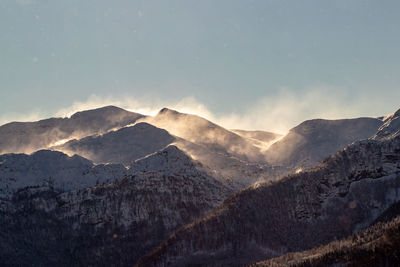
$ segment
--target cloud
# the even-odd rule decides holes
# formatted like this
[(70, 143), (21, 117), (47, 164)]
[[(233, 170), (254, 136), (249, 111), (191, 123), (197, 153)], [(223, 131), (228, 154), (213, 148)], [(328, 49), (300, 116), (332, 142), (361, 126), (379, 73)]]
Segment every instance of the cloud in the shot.
[(265, 97), (259, 100), (241, 114), (231, 114), (225, 115), (215, 118), (216, 122), (222, 124), (228, 128), (237, 128), (259, 130), (268, 130), (273, 132), (284, 133), (304, 120), (316, 118), (331, 119), (335, 119), (364, 116), (364, 113), (367, 107), (366, 103), (362, 100), (351, 101), (347, 95), (340, 95), (334, 92), (339, 92), (335, 88), (323, 87), (309, 89), (306, 93), (295, 93), (287, 89), (281, 89), (275, 97)]
[[(275, 96), (261, 98), (251, 106), (244, 108), (242, 113), (229, 113), (217, 115), (212, 112), (205, 104), (200, 102), (195, 97), (188, 97), (171, 101), (166, 101), (159, 99), (141, 99), (128, 97), (118, 98), (93, 95), (82, 101), (76, 101), (71, 106), (60, 109), (53, 115), (59, 117), (68, 117), (78, 111), (97, 108), (108, 105), (114, 105), (131, 111), (153, 116), (162, 108), (166, 107), (186, 113), (199, 115), (224, 127), (230, 129), (265, 130), (284, 134), (291, 128), (305, 120), (314, 118), (335, 119), (369, 116), (386, 115), (381, 113), (387, 109), (386, 102), (375, 99), (358, 98), (356, 99), (349, 97), (349, 94), (343, 93), (337, 93), (345, 91), (341, 88), (326, 86), (310, 87), (304, 92), (295, 92), (289, 88), (283, 88), (279, 90)], [(11, 114), (13, 119), (33, 120), (42, 117), (43, 113), (38, 112), (34, 112), (28, 115)], [(11, 121), (4, 115), (0, 118), (0, 122)]]
[(324, 119), (338, 119), (362, 117), (376, 117), (385, 115), (385, 112), (391, 112), (397, 109), (396, 103), (391, 105), (385, 100), (385, 96), (372, 98), (365, 96), (355, 98), (343, 88), (339, 88), (334, 86), (317, 86), (309, 88), (303, 92), (295, 92), (289, 88), (281, 88), (274, 97), (264, 97), (255, 102), (252, 106), (246, 107), (242, 113), (235, 113), (216, 115), (209, 111), (205, 105), (198, 102), (194, 99), (190, 101), (183, 101), (182, 110), (187, 106), (189, 111), (192, 109), (192, 113), (201, 115), (222, 126), (229, 129), (265, 130), (283, 134), (300, 123), (306, 120), (319, 118)]

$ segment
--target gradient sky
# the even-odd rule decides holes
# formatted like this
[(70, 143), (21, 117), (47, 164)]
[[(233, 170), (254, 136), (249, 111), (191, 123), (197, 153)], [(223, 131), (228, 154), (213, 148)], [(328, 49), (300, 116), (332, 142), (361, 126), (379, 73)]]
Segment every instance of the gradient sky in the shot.
[(304, 102), (304, 95), (308, 100), (296, 111), (298, 119), (325, 115), (312, 105), (317, 103), (320, 109), (324, 107), (323, 103), (335, 102), (332, 109), (353, 106), (337, 116), (376, 116), (392, 112), (400, 107), (400, 1), (338, 0), (289, 1), (281, 0), (240, 1), (228, 0), (176, 1), (86, 0), (0, 0), (0, 116), (3, 120), (28, 117), (31, 112), (37, 112), (42, 116), (50, 116), (78, 101), (84, 102), (91, 98), (133, 99), (139, 103), (158, 102), (173, 103), (189, 97), (202, 104), (216, 116), (247, 114), (259, 115), (254, 109), (264, 108), (260, 113), (268, 113), (268, 105), (282, 102), (285, 96)]

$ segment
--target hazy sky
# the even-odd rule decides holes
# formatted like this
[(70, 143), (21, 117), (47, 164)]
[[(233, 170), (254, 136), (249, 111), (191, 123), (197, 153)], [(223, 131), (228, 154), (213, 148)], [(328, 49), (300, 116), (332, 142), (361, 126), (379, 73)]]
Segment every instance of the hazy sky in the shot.
[(391, 112), (400, 107), (400, 0), (336, 0), (293, 1), (277, 0), (243, 1), (225, 0), (177, 1), (87, 0), (0, 0), (0, 122), (17, 119), (22, 120), (59, 114), (61, 109), (108, 103), (118, 103), (136, 109), (147, 107), (195, 105), (218, 121), (227, 121), (227, 128), (238, 123), (240, 127), (278, 129), (270, 125), (280, 118), (290, 124), (312, 117), (375, 116)]

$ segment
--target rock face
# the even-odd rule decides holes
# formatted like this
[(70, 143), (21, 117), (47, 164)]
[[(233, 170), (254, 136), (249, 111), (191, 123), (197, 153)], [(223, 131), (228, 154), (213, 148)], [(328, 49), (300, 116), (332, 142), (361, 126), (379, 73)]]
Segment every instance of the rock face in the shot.
[(59, 142), (64, 142), (69, 139), (76, 138), (81, 138), (88, 135), (99, 134), (106, 132), (114, 128), (119, 128), (133, 123), (139, 119), (144, 117), (143, 115), (131, 112), (112, 106), (108, 106), (102, 108), (75, 113), (69, 118), (52, 118), (34, 122), (13, 122), (0, 126), (0, 153), (30, 153), (40, 149), (45, 149)]
[(267, 160), (274, 165), (292, 166), (296, 168), (308, 168), (322, 162), (325, 158), (355, 141), (366, 139), (375, 134), (378, 129), (383, 123), (381, 120), (372, 118), (359, 118), (357, 119), (331, 120), (324, 120), (320, 119), (310, 120), (304, 122), (290, 130), (289, 133), (280, 140), (270, 146), (267, 152)]
[[(68, 266), (75, 265), (90, 266), (129, 266), (154, 247), (176, 229), (207, 214), (233, 192), (201, 170), (202, 166), (192, 160), (175, 146), (169, 146), (163, 150), (136, 162), (126, 177), (117, 182), (64, 192), (51, 187), (31, 188), (27, 187), (20, 189), (10, 197), (2, 200), (0, 222), (1, 226), (0, 258), (5, 266), (26, 265), (54, 266), (54, 264)], [(44, 257), (43, 252), (50, 257)]]
[(176, 138), (169, 134), (166, 130), (158, 128), (146, 123), (141, 122), (129, 127), (124, 127), (116, 131), (112, 131), (102, 135), (89, 136), (79, 140), (72, 140), (60, 146), (53, 147), (53, 149), (59, 150), (69, 154), (79, 154), (91, 160), (96, 163), (121, 163), (128, 166), (138, 159), (162, 149), (176, 140)]
[(138, 266), (161, 266), (165, 264), (175, 266), (197, 264), (244, 264), (281, 255), (290, 251), (300, 251), (327, 243), (335, 238), (342, 238), (350, 235), (354, 232), (369, 226), (375, 219), (394, 203), (400, 200), (400, 135), (382, 141), (372, 140), (358, 141), (330, 157), (321, 165), (313, 169), (289, 176), (276, 183), (256, 185), (243, 190), (231, 197), (209, 215), (198, 221), (186, 226), (173, 234), (154, 251), (139, 262)]

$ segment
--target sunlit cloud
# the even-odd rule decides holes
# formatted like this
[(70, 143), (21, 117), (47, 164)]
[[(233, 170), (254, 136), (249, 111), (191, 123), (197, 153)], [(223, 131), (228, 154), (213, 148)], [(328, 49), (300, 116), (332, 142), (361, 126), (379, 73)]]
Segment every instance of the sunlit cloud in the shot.
[(317, 118), (330, 119), (337, 119), (372, 115), (365, 112), (368, 111), (368, 102), (362, 100), (350, 101), (346, 95), (339, 95), (334, 93), (334, 88), (319, 88), (311, 88), (304, 94), (291, 92), (287, 89), (283, 89), (274, 97), (266, 97), (259, 100), (241, 114), (232, 113), (215, 118), (216, 122), (222, 124), (228, 128), (237, 128), (259, 130), (267, 130), (283, 134), (293, 127), (305, 120)]
[(60, 109), (55, 114), (56, 117), (69, 117), (76, 112), (84, 110), (93, 109), (109, 105), (114, 105), (132, 112), (136, 112), (145, 115), (154, 116), (163, 108), (167, 107), (185, 113), (197, 115), (210, 119), (214, 117), (206, 106), (192, 97), (183, 98), (176, 101), (163, 101), (159, 99), (146, 100), (144, 99), (136, 99), (128, 97), (121, 98), (109, 97), (105, 97), (94, 95), (92, 95), (84, 101), (76, 101), (71, 106)]
[[(173, 101), (167, 101), (159, 99), (143, 99), (128, 97), (108, 97), (92, 95), (85, 100), (73, 102), (70, 106), (62, 108), (53, 114), (56, 117), (68, 117), (78, 111), (87, 110), (109, 105), (114, 105), (130, 111), (152, 116), (156, 115), (160, 109), (167, 107), (185, 113), (193, 114), (203, 117), (228, 129), (264, 130), (284, 134), (290, 129), (305, 120), (317, 118), (330, 119), (352, 118), (356, 117), (386, 115), (380, 113), (380, 110), (387, 110), (384, 106), (385, 102), (382, 102), (377, 99), (372, 108), (370, 99), (352, 99), (344, 93), (340, 94), (336, 93), (345, 91), (334, 87), (324, 86), (310, 88), (304, 93), (295, 92), (287, 88), (281, 88), (274, 97), (265, 97), (258, 100), (251, 106), (243, 109), (244, 111), (240, 113), (236, 113), (214, 114), (207, 105), (199, 101), (194, 97), (187, 97)], [(0, 117), (0, 123), (16, 120), (29, 121), (43, 118), (43, 113), (37, 112), (33, 112), (30, 114), (5, 114)]]

